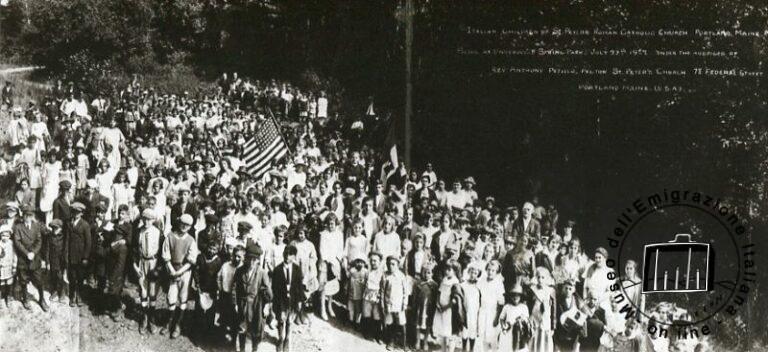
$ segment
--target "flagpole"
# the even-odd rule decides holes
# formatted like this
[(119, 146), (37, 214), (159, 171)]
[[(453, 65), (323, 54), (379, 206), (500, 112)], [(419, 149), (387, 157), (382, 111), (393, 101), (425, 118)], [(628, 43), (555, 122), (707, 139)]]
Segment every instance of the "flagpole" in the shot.
[(412, 101), (412, 91), (413, 89), (411, 80), (412, 56), (413, 30), (414, 8), (413, 0), (405, 0), (405, 20), (406, 24), (405, 39), (405, 61), (406, 65), (405, 69), (406, 73), (406, 95), (404, 120), (405, 134), (405, 163), (406, 167), (411, 168), (411, 120), (413, 112)]

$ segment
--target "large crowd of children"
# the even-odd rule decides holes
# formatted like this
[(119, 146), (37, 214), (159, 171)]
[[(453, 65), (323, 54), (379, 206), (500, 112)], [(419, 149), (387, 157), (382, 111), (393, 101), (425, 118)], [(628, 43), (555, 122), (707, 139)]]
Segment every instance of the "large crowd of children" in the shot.
[[(76, 85), (58, 82), (44, 100), (24, 107), (14, 104), (13, 87), (6, 83), (1, 113), (8, 117), (7, 143), (0, 169), (18, 185), (0, 226), (0, 313), (15, 296), (31, 310), (28, 282), (37, 289), (40, 307), (47, 312), (53, 304), (76, 308), (86, 303), (96, 312), (118, 320), (127, 319), (123, 309), (132, 311), (141, 332), (193, 335), (191, 331), (215, 332), (238, 349), (253, 350), (267, 329), (278, 329), (277, 351), (289, 351), (293, 327), (318, 319), (338, 320), (359, 331), (365, 337), (404, 350), (525, 351), (665, 351), (670, 342), (646, 335), (647, 320), (622, 315), (610, 292), (606, 249), (584, 253), (574, 220), (560, 221), (556, 207), (521, 201), (517, 206), (501, 207), (492, 196), (479, 197), (473, 177), (445, 181), (432, 164), (408, 169), (370, 141), (381, 123), (372, 104), (362, 116), (346, 117), (338, 114), (324, 92), (314, 92), (274, 80), (260, 82), (234, 75), (222, 75), (214, 92), (170, 94), (141, 86), (138, 79), (116, 92), (81, 92)], [(262, 175), (249, 174), (242, 146), (267, 122), (275, 119), (292, 153)], [(634, 304), (643, 306), (638, 265), (631, 261), (617, 274)], [(126, 292), (136, 286), (140, 296), (134, 300)], [(156, 302), (163, 292), (167, 305)]]

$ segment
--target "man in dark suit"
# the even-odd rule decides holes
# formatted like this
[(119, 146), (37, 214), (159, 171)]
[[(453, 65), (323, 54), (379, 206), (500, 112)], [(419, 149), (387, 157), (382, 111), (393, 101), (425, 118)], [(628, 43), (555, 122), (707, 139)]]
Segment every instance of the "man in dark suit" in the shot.
[(233, 298), (237, 305), (239, 328), (239, 338), (243, 337), (244, 351), (250, 351), (261, 342), (264, 332), (265, 321), (263, 311), (266, 304), (272, 301), (273, 297), (270, 280), (267, 271), (260, 266), (263, 251), (256, 243), (249, 243), (246, 248), (246, 262), (236, 270), (233, 280), (234, 285)]
[(27, 283), (32, 282), (34, 286), (38, 289), (41, 307), (43, 311), (48, 311), (49, 307), (44, 298), (43, 292), (43, 277), (40, 253), (43, 237), (43, 227), (35, 219), (34, 208), (27, 206), (22, 207), (23, 217), (23, 221), (16, 224), (13, 228), (13, 235), (14, 247), (17, 253), (18, 259), (17, 270), (18, 280), (18, 284), (21, 289), (23, 306), (27, 310), (31, 309), (29, 303), (27, 291)]
[(512, 235), (514, 238), (518, 238), (523, 235), (529, 236), (538, 240), (541, 240), (541, 226), (538, 220), (532, 217), (534, 208), (533, 203), (527, 202), (523, 205), (521, 217), (515, 220), (512, 225)]
[(437, 196), (435, 191), (431, 187), (430, 189), (431, 183), (430, 176), (426, 173), (421, 176), (421, 186), (419, 189), (415, 190), (412, 196), (412, 202), (415, 204), (419, 204), (422, 199), (426, 199), (430, 202), (434, 200), (437, 200)]
[(82, 306), (81, 293), (83, 282), (87, 273), (87, 269), (92, 248), (91, 235), (91, 227), (83, 218), (83, 212), (87, 209), (85, 205), (79, 202), (72, 203), (72, 212), (73, 218), (67, 236), (66, 245), (66, 249), (69, 265), (68, 275), (70, 283), (70, 307)]
[(284, 248), (283, 255), (284, 261), (275, 268), (273, 272), (272, 283), (272, 289), (274, 296), (272, 308), (278, 321), (278, 335), (277, 352), (288, 352), (290, 349), (289, 345), (290, 337), (290, 325), (298, 309), (300, 302), (304, 300), (303, 275), (300, 266), (295, 263), (297, 253), (297, 249), (294, 245), (289, 245)]
[(191, 190), (187, 185), (183, 184), (178, 188), (179, 200), (171, 208), (171, 224), (173, 229), (179, 229), (179, 220), (182, 215), (187, 214), (192, 215), (193, 223), (188, 233), (193, 237), (195, 237), (195, 225), (197, 221), (199, 213), (197, 205), (192, 202), (190, 198)]

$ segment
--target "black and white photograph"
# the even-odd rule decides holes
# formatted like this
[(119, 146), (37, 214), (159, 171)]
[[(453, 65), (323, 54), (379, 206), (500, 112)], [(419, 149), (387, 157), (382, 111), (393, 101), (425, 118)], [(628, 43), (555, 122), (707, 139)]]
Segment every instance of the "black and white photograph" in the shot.
[(0, 0), (0, 352), (39, 352), (274, 352), (717, 352), (768, 351), (765, 281), (768, 231), (768, 2), (751, 0), (669, 1), (548, 0), (544, 1), (391, 0)]

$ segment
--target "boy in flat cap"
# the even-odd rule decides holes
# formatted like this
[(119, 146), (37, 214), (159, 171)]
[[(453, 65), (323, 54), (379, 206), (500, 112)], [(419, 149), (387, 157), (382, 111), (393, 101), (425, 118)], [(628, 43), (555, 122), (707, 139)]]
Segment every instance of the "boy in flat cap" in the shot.
[(143, 209), (142, 216), (142, 223), (140, 227), (136, 245), (137, 254), (137, 258), (134, 265), (134, 269), (137, 274), (140, 288), (140, 292), (142, 315), (140, 323), (139, 332), (143, 333), (145, 328), (149, 334), (154, 333), (153, 318), (154, 320), (154, 309), (156, 297), (156, 281), (157, 279), (155, 271), (161, 244), (161, 234), (159, 229), (154, 224), (155, 218), (155, 213), (151, 208)]
[(233, 298), (237, 306), (237, 312), (240, 324), (237, 342), (243, 339), (245, 352), (251, 352), (254, 346), (258, 346), (263, 335), (265, 316), (264, 308), (267, 303), (271, 302), (273, 294), (268, 273), (260, 266), (262, 250), (256, 243), (249, 243), (246, 249), (246, 260), (243, 266), (237, 269), (234, 278)]
[(83, 213), (86, 208), (84, 204), (77, 202), (72, 204), (72, 221), (67, 233), (67, 237), (68, 275), (70, 283), (70, 307), (82, 306), (82, 290), (83, 282), (87, 275), (87, 270), (92, 249), (91, 227), (83, 218)]
[(179, 228), (173, 231), (171, 235), (167, 237), (163, 244), (162, 251), (162, 257), (165, 262), (170, 279), (167, 297), (168, 301), (170, 315), (168, 323), (165, 329), (161, 329), (160, 333), (164, 334), (166, 329), (168, 331), (172, 339), (178, 337), (180, 333), (179, 325), (183, 320), (184, 311), (187, 307), (188, 293), (192, 270), (192, 266), (197, 262), (198, 248), (194, 238), (188, 233), (194, 222), (192, 215), (184, 214), (179, 218)]
[(66, 243), (63, 228), (63, 221), (55, 218), (49, 225), (51, 231), (47, 241), (47, 261), (49, 264), (49, 279), (51, 290), (51, 296), (50, 300), (54, 302), (64, 298), (64, 291), (65, 287), (64, 276), (64, 272), (67, 267), (67, 254), (65, 250)]

